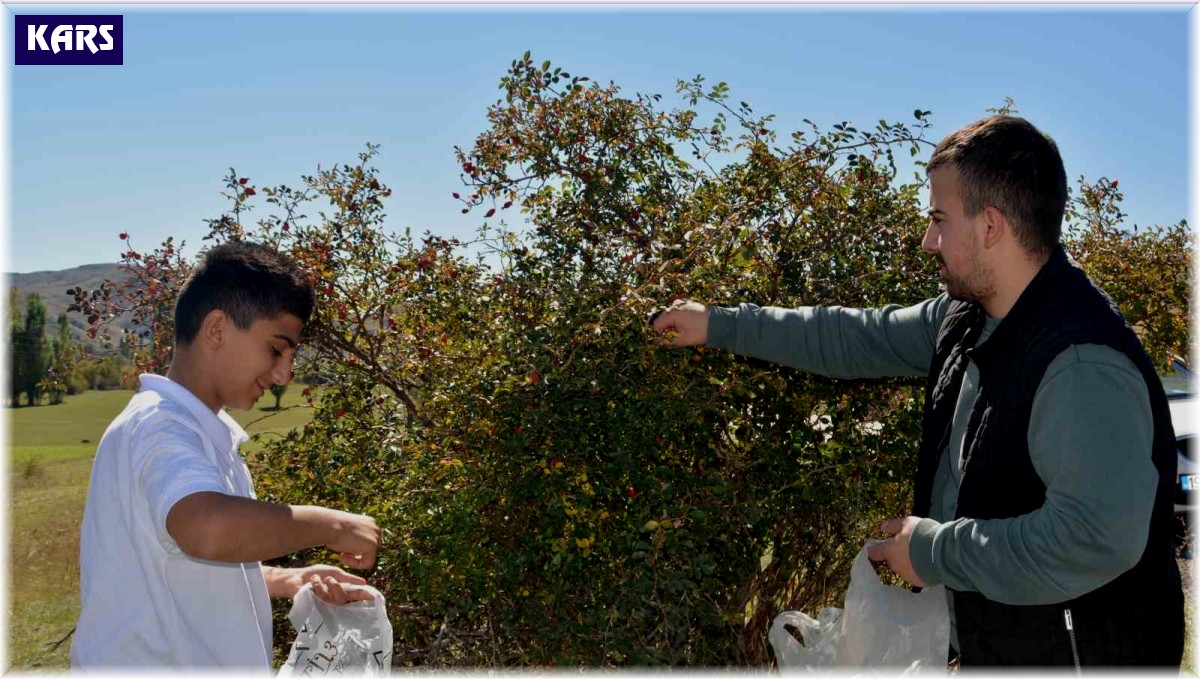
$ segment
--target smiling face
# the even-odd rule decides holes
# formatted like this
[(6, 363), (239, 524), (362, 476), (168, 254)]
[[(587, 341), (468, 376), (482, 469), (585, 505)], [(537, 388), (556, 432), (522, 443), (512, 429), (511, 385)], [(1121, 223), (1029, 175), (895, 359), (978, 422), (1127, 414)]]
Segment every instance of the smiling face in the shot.
[(223, 319), (222, 340), (213, 353), (216, 395), (221, 404), (238, 409), (251, 409), (260, 397), (274, 384), (286, 384), (292, 378), (292, 366), (303, 325), (298, 316), (285, 312), (274, 317), (257, 320), (246, 330), (239, 329), (228, 316)]
[(957, 169), (951, 164), (934, 169), (930, 174), (930, 224), (922, 242), (922, 249), (938, 258), (939, 276), (946, 285), (949, 296), (957, 300), (982, 302), (995, 295), (994, 277), (984, 261), (982, 238), (984, 232), (984, 212), (968, 218), (962, 200)]

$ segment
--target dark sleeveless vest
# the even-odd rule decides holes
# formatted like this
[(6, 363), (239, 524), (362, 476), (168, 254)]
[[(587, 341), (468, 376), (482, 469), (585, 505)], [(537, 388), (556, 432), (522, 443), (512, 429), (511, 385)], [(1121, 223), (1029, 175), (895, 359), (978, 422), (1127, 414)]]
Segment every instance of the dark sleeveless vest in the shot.
[(1149, 392), (1154, 424), (1152, 459), (1159, 477), (1147, 542), (1140, 562), (1111, 582), (1076, 599), (1059, 604), (1026, 606), (1000, 604), (974, 592), (953, 592), (961, 665), (1164, 665), (1179, 666), (1183, 648), (1183, 605), (1181, 583), (1173, 548), (1173, 500), (1177, 456), (1166, 396), (1150, 359), (1112, 300), (1057, 248), (984, 345), (972, 349), (985, 323), (985, 312), (979, 303), (952, 302), (940, 330), (926, 388), (923, 437), (919, 452), (913, 515), (928, 517), (936, 466), (948, 443), (954, 411), (969, 357), (978, 366), (980, 385), (977, 401), (969, 414), (964, 445), (964, 465), (955, 518), (1008, 518), (1031, 512), (1044, 504), (1046, 489), (1031, 463), (1027, 437), (1034, 396), (1049, 363), (1072, 344), (1101, 344), (1123, 352), (1141, 372)]

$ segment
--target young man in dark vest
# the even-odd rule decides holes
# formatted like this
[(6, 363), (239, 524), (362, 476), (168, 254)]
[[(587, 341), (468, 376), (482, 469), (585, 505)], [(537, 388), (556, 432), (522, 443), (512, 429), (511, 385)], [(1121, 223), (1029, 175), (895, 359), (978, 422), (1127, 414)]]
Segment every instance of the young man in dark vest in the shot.
[(926, 401), (912, 515), (883, 523), (891, 538), (870, 552), (915, 587), (944, 584), (951, 593), (952, 644), (964, 666), (1180, 666), (1184, 635), (1182, 588), (1171, 540), (1176, 451), (1166, 398), (1149, 358), (1111, 299), (1069, 261), (1059, 242), (1067, 195), (1066, 176), (1056, 143), (1025, 120), (996, 115), (966, 126), (940, 141), (927, 167), (931, 185), (929, 226), (921, 246), (937, 258), (946, 293), (914, 306), (855, 309), (838, 307), (762, 308), (749, 304), (723, 309), (680, 300), (652, 323), (659, 333), (674, 329), (676, 346), (707, 345), (833, 377), (927, 376)]

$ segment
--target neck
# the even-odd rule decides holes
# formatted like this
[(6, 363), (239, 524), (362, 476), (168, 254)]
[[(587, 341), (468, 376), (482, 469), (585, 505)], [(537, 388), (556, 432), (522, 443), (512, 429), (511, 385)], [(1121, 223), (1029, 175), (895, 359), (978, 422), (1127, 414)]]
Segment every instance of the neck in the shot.
[(995, 319), (1003, 319), (1010, 311), (1025, 290), (1048, 260), (1048, 256), (1029, 256), (1021, 251), (995, 270), (995, 293), (981, 302), (988, 316)]
[(172, 362), (167, 371), (166, 377), (176, 383), (181, 385), (198, 398), (211, 410), (218, 414), (222, 406), (215, 390), (204, 377), (203, 373), (195, 369), (192, 353), (188, 350), (177, 346)]

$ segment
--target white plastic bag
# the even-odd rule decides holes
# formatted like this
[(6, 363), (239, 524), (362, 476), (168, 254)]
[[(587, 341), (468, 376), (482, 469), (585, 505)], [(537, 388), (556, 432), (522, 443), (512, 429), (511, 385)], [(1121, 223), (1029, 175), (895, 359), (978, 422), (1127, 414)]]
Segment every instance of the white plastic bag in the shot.
[[(872, 540), (860, 551), (853, 564), (844, 609), (823, 608), (815, 619), (798, 611), (785, 611), (776, 617), (769, 632), (769, 640), (773, 648), (781, 671), (804, 671), (829, 674), (835, 671), (883, 669), (890, 674), (946, 673), (949, 641), (949, 620), (947, 596), (944, 586), (925, 587), (917, 594), (906, 588), (886, 585), (880, 581), (867, 556), (868, 549), (880, 541)], [(796, 627), (801, 633), (804, 643), (800, 644), (784, 626)]]
[(289, 619), (298, 632), (288, 657), (277, 677), (310, 676), (387, 676), (390, 672), (392, 653), (393, 631), (387, 616), (384, 597), (375, 588), (364, 585), (344, 585), (349, 588), (363, 589), (373, 593), (374, 600), (350, 602), (341, 606), (320, 600), (312, 591), (311, 584), (305, 584), (295, 596)]

